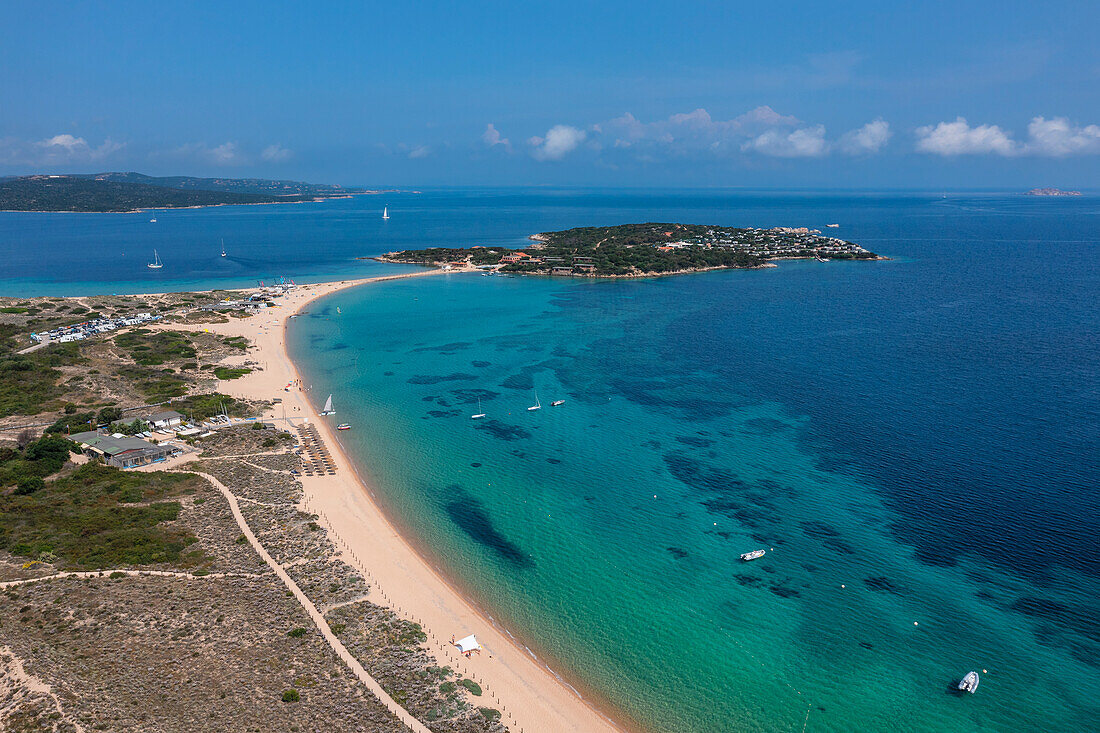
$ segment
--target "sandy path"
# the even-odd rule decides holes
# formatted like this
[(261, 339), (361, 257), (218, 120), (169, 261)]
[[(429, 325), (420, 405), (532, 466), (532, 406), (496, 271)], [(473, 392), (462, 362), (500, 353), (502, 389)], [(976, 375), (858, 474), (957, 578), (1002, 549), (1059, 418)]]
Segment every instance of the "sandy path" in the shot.
[(192, 580), (203, 580), (225, 578), (253, 578), (264, 577), (260, 574), (248, 573), (209, 573), (202, 575), (195, 575), (191, 573), (170, 571), (144, 570), (105, 570), (98, 571), (62, 572), (45, 576), (0, 582), (0, 588), (5, 588), (32, 583), (67, 578), (109, 578), (112, 574), (121, 573), (128, 576), (150, 576), (177, 577)]
[(208, 474), (196, 472), (212, 484), (224, 495), (241, 530), (255, 550), (274, 571), (279, 578), (294, 595), (332, 648), (357, 677), (383, 704), (409, 728), (417, 733), (432, 733), (429, 729), (394, 701), (339, 640), (329, 627), (322, 614), (304, 593), (281, 565), (273, 559), (256, 537), (245, 520), (235, 496), (220, 481)]
[[(481, 683), (486, 695), (478, 700), (481, 705), (499, 705), (506, 725), (524, 733), (575, 731), (593, 732), (622, 730), (478, 611), (400, 536), (373, 498), (370, 488), (361, 480), (329, 425), (319, 417), (302, 390), (283, 390), (300, 376), (286, 354), (284, 333), (288, 318), (314, 300), (347, 287), (386, 280), (443, 274), (437, 269), (395, 276), (303, 286), (281, 298), (279, 307), (266, 309), (249, 318), (201, 327), (220, 334), (245, 336), (257, 347), (236, 359), (261, 363), (264, 369), (218, 385), (223, 394), (257, 400), (283, 399), (264, 418), (277, 424), (286, 416), (288, 429), (307, 421), (317, 426), (337, 468), (336, 475), (301, 476), (305, 492), (303, 507), (321, 517), (321, 522), (348, 561), (368, 578), (388, 605), (405, 618), (420, 623), (429, 637), (429, 647), (441, 664), (447, 664)], [(487, 652), (466, 660), (448, 643), (452, 636), (462, 637), (474, 632)]]

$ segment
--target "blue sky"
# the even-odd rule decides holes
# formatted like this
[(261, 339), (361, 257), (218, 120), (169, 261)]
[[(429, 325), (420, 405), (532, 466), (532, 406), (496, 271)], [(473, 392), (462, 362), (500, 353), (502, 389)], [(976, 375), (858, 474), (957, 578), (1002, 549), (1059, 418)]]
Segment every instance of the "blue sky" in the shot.
[(897, 8), (883, 2), (560, 2), (531, 5), (513, 2), (295, 3), (79, 3), (7, 1), (0, 10), (0, 174), (135, 170), (149, 173), (290, 178), (363, 185), (538, 185), (959, 188), (1100, 187), (1100, 2), (920, 2)]

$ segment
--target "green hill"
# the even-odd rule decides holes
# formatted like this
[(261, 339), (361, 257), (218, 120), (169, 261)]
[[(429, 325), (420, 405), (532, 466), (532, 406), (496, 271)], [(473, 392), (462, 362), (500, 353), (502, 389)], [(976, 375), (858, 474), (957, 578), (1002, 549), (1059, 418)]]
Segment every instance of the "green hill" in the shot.
[(133, 173), (49, 176), (41, 175), (0, 179), (0, 210), (13, 211), (72, 212), (127, 212), (153, 208), (174, 208), (242, 204), (287, 203), (318, 200), (335, 196), (347, 196), (361, 191), (331, 186), (252, 179), (206, 179), (181, 177), (155, 178)]

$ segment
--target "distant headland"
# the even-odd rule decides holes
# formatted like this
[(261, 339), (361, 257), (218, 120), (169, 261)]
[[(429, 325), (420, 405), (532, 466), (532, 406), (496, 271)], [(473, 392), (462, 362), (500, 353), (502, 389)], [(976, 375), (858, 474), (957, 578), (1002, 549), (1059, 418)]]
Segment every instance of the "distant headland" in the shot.
[(228, 205), (288, 203), (298, 203), (384, 192), (331, 185), (260, 179), (202, 178), (184, 176), (156, 177), (131, 172), (115, 173), (47, 175), (0, 178), (0, 211), (125, 213), (158, 208), (188, 208)]
[(532, 235), (533, 244), (523, 250), (500, 247), (436, 248), (392, 252), (376, 259), (387, 262), (490, 269), (508, 273), (602, 277), (647, 277), (719, 269), (768, 267), (774, 260), (801, 258), (863, 260), (886, 259), (852, 242), (822, 235), (817, 229), (781, 227), (766, 229), (659, 223), (646, 223), (601, 227), (586, 227)]
[(1083, 194), (1079, 191), (1071, 190), (1063, 190), (1051, 187), (1046, 187), (1044, 188), (1035, 188), (1027, 191), (1025, 195), (1034, 196), (1080, 196)]

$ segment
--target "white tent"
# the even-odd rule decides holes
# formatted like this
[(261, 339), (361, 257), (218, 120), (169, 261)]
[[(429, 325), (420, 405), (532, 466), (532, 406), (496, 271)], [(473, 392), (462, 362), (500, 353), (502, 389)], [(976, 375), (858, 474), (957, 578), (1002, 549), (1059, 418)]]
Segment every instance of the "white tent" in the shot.
[(473, 634), (470, 635), (459, 640), (455, 643), (461, 653), (466, 653), (482, 649), (480, 645)]

